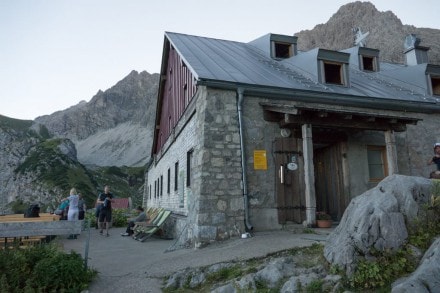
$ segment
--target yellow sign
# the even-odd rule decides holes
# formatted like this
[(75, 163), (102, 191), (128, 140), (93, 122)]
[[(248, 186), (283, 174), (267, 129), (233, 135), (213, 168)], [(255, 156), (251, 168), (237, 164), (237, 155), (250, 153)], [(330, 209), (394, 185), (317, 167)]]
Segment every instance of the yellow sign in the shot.
[(254, 170), (267, 170), (267, 155), (266, 150), (254, 150)]

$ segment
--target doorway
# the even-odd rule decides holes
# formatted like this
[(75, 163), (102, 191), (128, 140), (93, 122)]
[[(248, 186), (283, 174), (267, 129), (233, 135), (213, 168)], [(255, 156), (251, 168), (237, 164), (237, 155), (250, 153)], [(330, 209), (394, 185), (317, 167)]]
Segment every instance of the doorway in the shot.
[(305, 219), (305, 203), (304, 192), (302, 192), (300, 176), (302, 175), (301, 166), (298, 146), (296, 138), (276, 138), (274, 144), (275, 166), (275, 175), (276, 201), (278, 213), (278, 221), (280, 225), (289, 222), (301, 224)]
[(333, 220), (338, 221), (340, 220), (346, 207), (345, 195), (344, 193), (343, 170), (342, 162), (343, 160), (340, 143), (335, 143), (330, 145), (314, 149), (315, 188), (316, 196), (316, 211), (324, 211), (331, 215)]

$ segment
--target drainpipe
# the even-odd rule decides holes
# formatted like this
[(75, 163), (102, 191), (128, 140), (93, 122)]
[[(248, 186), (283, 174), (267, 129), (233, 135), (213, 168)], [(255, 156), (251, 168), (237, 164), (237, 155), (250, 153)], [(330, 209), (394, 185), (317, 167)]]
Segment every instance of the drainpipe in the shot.
[(245, 227), (247, 232), (253, 230), (253, 227), (249, 220), (248, 195), (247, 191), (246, 166), (245, 154), (244, 139), (243, 131), (242, 116), (242, 107), (244, 95), (243, 96), (244, 91), (241, 87), (237, 89), (238, 97), (237, 107), (238, 109), (239, 133), (240, 137), (241, 156), (242, 170), (242, 174), (243, 196), (244, 200), (245, 220)]

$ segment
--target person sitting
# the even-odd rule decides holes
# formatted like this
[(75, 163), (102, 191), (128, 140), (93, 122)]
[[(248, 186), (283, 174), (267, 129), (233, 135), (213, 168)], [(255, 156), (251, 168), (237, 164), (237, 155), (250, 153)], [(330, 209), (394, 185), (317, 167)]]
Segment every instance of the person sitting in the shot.
[(136, 212), (139, 214), (135, 217), (129, 218), (127, 219), (128, 225), (125, 233), (121, 233), (121, 236), (132, 236), (134, 231), (132, 229), (135, 225), (136, 222), (146, 222), (148, 219), (148, 217), (144, 210), (141, 206), (139, 206), (136, 208)]
[(435, 143), (434, 146), (434, 156), (428, 161), (428, 165), (435, 164), (437, 168), (437, 170), (430, 173), (430, 178), (439, 179), (440, 179), (440, 143)]

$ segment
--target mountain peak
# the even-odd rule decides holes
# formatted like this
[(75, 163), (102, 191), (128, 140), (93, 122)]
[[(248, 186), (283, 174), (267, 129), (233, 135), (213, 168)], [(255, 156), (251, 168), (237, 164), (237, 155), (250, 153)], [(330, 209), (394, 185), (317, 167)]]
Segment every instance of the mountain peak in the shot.
[(366, 2), (356, 1), (342, 6), (332, 16), (327, 23), (317, 25), (311, 30), (304, 30), (297, 33), (299, 50), (306, 51), (316, 47), (334, 50), (341, 50), (349, 48), (353, 46), (353, 28), (361, 28), (362, 32), (370, 32), (366, 41), (367, 47), (372, 48), (379, 49), (381, 61), (387, 62), (404, 63), (404, 57), (402, 48), (406, 35), (411, 34), (416, 34), (422, 41), (422, 45), (432, 48), (428, 53), (430, 63), (440, 64), (440, 34), (438, 29), (418, 28), (411, 25), (403, 25), (400, 19), (391, 11), (382, 12), (377, 10), (375, 6), (370, 2)]

